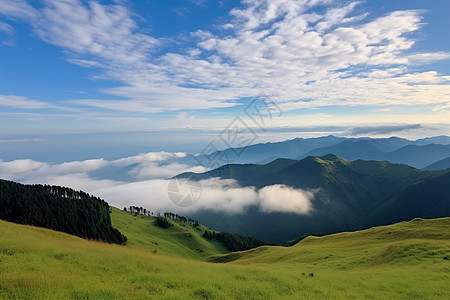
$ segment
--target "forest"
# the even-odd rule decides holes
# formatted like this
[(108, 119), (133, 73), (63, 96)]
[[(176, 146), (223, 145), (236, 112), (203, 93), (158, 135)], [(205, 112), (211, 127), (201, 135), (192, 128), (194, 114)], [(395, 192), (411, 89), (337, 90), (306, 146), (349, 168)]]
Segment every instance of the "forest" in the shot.
[(88, 239), (100, 240), (111, 243), (121, 244), (125, 244), (127, 239), (118, 229), (111, 227), (110, 208), (107, 202), (97, 197), (92, 196), (84, 192), (75, 190), (65, 187), (45, 185), (26, 185), (4, 180), (0, 180), (0, 219), (21, 224), (37, 226), (60, 231)]
[(239, 251), (247, 250), (258, 247), (264, 245), (276, 245), (266, 241), (258, 239), (254, 237), (246, 236), (235, 233), (226, 232), (204, 231), (203, 237), (210, 240), (213, 239), (220, 241), (228, 250), (232, 252)]

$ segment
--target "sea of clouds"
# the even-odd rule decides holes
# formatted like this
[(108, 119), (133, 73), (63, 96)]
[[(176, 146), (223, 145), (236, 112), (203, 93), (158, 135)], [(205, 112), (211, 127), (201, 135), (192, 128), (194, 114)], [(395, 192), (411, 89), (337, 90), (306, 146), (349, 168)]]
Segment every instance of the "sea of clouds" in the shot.
[[(194, 172), (198, 173), (208, 171), (206, 167), (189, 165), (181, 162), (182, 158), (186, 157), (186, 153), (151, 152), (114, 160), (94, 159), (67, 162), (56, 164), (26, 159), (7, 161), (0, 160), (0, 178), (28, 184), (45, 184), (65, 186), (84, 191), (102, 198), (111, 205), (120, 208), (132, 205), (145, 207), (149, 210), (155, 212), (172, 211), (183, 213), (192, 213), (202, 210), (207, 210), (232, 214), (243, 213), (248, 207), (256, 207), (263, 212), (281, 212), (303, 214), (308, 214), (313, 210), (312, 201), (314, 197), (314, 191), (306, 191), (279, 184), (264, 187), (260, 189), (250, 186), (240, 186), (236, 180), (213, 177), (196, 183), (200, 193), (192, 204), (181, 207), (171, 198), (168, 192), (169, 183), (172, 177), (185, 172)], [(185, 186), (180, 185), (179, 193), (190, 193), (189, 181)]]

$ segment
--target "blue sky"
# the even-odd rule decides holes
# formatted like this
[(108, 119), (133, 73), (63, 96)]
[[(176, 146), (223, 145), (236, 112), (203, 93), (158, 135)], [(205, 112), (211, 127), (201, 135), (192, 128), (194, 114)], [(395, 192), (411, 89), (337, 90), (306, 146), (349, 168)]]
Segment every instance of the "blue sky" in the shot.
[[(450, 133), (450, 2), (445, 0), (418, 1), (241, 0), (130, 1), (26, 0), (0, 0), (0, 159), (28, 158), (58, 161), (96, 157), (116, 158), (127, 155), (160, 150), (197, 152), (239, 116), (256, 131), (260, 142), (306, 136), (330, 134), (347, 135), (356, 127), (385, 127), (398, 129), (383, 134), (414, 138)], [(266, 131), (256, 126), (244, 111), (251, 100), (263, 94), (283, 112), (264, 124)]]

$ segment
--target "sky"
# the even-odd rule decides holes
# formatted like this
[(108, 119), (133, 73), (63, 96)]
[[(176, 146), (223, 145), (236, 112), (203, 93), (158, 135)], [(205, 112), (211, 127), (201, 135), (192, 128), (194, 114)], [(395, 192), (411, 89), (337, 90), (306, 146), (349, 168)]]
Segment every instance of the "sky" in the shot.
[[(27, 183), (46, 183), (67, 185), (113, 199), (131, 197), (130, 201), (149, 197), (150, 188), (158, 195), (168, 194), (166, 178), (185, 171), (203, 171), (193, 166), (180, 164), (170, 159), (197, 153), (212, 143), (219, 149), (238, 145), (228, 138), (233, 130), (242, 130), (247, 142), (256, 143), (328, 135), (385, 137), (394, 135), (411, 139), (450, 134), (450, 2), (446, 0), (368, 0), (364, 1), (302, 0), (175, 0), (167, 1), (145, 0), (0, 0), (0, 177)], [(238, 188), (231, 182), (205, 182), (204, 197), (235, 204), (231, 208), (261, 200), (261, 209), (287, 209), (273, 207), (272, 195), (277, 193), (300, 199), (293, 209), (304, 214), (311, 209), (312, 191), (294, 191), (282, 186), (274, 186), (262, 191)], [(132, 181), (92, 176), (93, 172), (113, 169), (134, 177)], [(233, 201), (236, 194), (247, 195), (245, 202)], [(203, 202), (212, 207), (218, 202)]]
[[(447, 0), (413, 1), (250, 0), (117, 1), (43, 0), (0, 0), (0, 140), (3, 150), (0, 154), (6, 159), (34, 157), (51, 159), (40, 153), (48, 149), (58, 149), (69, 154), (65, 158), (52, 153), (56, 160), (100, 155), (111, 158), (148, 151), (188, 151), (194, 153), (238, 116), (251, 128), (261, 129), (245, 111), (255, 98), (262, 97), (276, 106), (278, 114), (266, 122), (260, 136), (261, 141), (268, 141), (329, 134), (348, 135), (355, 127), (380, 126), (401, 127), (406, 129), (385, 133), (412, 138), (450, 133), (449, 125), (450, 115), (450, 4)], [(129, 145), (129, 150), (123, 149), (124, 143)]]

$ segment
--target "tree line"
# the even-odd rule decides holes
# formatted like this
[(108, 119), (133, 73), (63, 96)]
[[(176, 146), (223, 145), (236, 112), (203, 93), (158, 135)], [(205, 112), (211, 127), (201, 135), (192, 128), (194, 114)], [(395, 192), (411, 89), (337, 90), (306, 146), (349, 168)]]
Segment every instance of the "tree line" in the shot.
[(136, 216), (139, 215), (149, 216), (153, 216), (154, 213), (150, 211), (145, 208), (136, 206), (129, 206), (129, 208), (125, 207), (124, 206), (123, 211), (127, 211)]
[[(218, 232), (211, 230), (206, 230), (202, 233), (204, 238), (210, 240), (216, 240), (225, 246), (225, 248), (232, 252), (246, 250), (264, 245), (276, 245), (254, 237), (241, 235), (236, 233), (222, 232)], [(187, 218), (184, 216), (171, 212), (166, 212), (162, 213), (156, 213), (155, 225), (164, 228), (169, 228), (173, 226), (173, 221), (183, 226), (190, 225), (196, 228), (200, 228), (199, 225), (200, 225), (199, 221), (191, 218)], [(142, 215), (153, 216), (154, 213), (144, 208), (136, 206), (131, 206), (128, 208), (124, 207), (123, 211), (128, 211), (135, 216), (139, 214)]]
[[(157, 221), (157, 225), (161, 224), (164, 229), (169, 227), (163, 219), (168, 219), (176, 222), (182, 225), (190, 224), (195, 227), (197, 227), (200, 225), (198, 221), (191, 218), (187, 218), (181, 215), (175, 213), (169, 212), (164, 212), (161, 216), (160, 212), (156, 213)], [(131, 205), (131, 206), (123, 208), (123, 211), (129, 212), (135, 216), (139, 215), (146, 216), (153, 216), (154, 212), (142, 207)]]
[(187, 218), (181, 215), (175, 213), (169, 212), (164, 212), (164, 217), (176, 222), (177, 222), (183, 225), (188, 224), (193, 225), (191, 226), (198, 227), (199, 225), (199, 224), (198, 220), (195, 220), (191, 218)]
[(45, 185), (26, 185), (4, 180), (0, 180), (0, 219), (21, 224), (43, 227), (68, 233), (84, 238), (91, 239), (100, 240), (111, 243), (121, 244), (125, 244), (127, 239), (122, 233), (111, 225), (110, 210), (108, 203), (98, 197), (92, 196), (82, 191), (78, 191), (65, 187)]
[(255, 238), (256, 237), (244, 236), (236, 233), (208, 231), (203, 232), (203, 237), (210, 240), (214, 239), (220, 241), (230, 252), (241, 251), (246, 250), (264, 245), (275, 245), (266, 241)]

